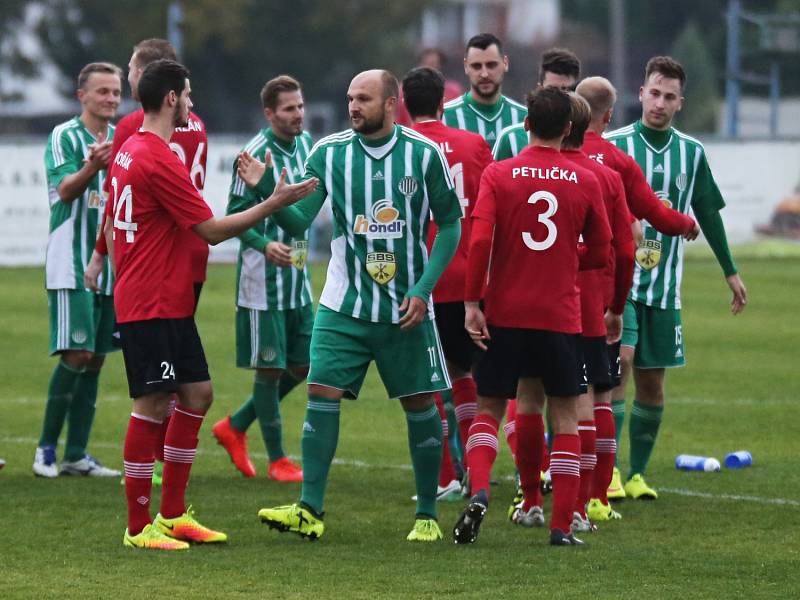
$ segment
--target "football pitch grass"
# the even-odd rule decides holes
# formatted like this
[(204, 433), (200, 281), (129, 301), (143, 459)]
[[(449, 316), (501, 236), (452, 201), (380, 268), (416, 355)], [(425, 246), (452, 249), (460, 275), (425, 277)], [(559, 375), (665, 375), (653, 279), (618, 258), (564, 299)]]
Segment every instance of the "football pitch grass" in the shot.
[[(513, 467), (505, 441), (501, 441), (491, 505), (475, 546), (454, 546), (451, 531), (463, 503), (439, 503), (443, 542), (414, 545), (404, 540), (414, 521), (413, 487), (403, 414), (398, 402), (388, 400), (373, 369), (357, 402), (343, 402), (341, 436), (326, 499), (326, 533), (315, 544), (267, 529), (257, 521), (257, 509), (296, 501), (300, 484), (280, 484), (266, 480), (264, 448), (257, 425), (250, 429), (250, 447), (260, 475), (255, 479), (241, 478), (210, 434), (210, 424), (236, 408), (249, 393), (253, 375), (234, 368), (234, 267), (211, 266), (197, 319), (207, 353), (216, 397), (201, 434), (201, 441), (187, 496), (202, 522), (230, 534), (227, 546), (194, 547), (184, 554), (134, 550), (122, 547), (126, 511), (120, 480), (82, 478), (36, 479), (30, 471), (54, 359), (47, 357), (47, 316), (42, 269), (5, 269), (0, 272), (0, 454), (9, 463), (0, 474), (0, 598), (254, 597), (295, 598), (555, 597), (586, 598), (665, 598), (785, 597), (796, 593), (800, 546), (797, 524), (800, 513), (798, 369), (800, 258), (763, 258), (755, 254), (738, 260), (751, 300), (745, 313), (735, 318), (728, 312), (729, 292), (714, 260), (698, 257), (689, 258), (684, 273), (684, 333), (688, 365), (667, 374), (667, 406), (658, 443), (647, 476), (661, 494), (657, 502), (626, 501), (616, 505), (624, 520), (602, 524), (582, 548), (549, 548), (546, 530), (517, 528), (506, 521), (506, 507), (513, 494)], [(102, 374), (96, 421), (89, 450), (107, 465), (121, 468), (122, 443), (130, 410), (121, 356), (112, 354)], [(676, 472), (673, 458), (682, 453), (721, 457), (740, 448), (753, 452), (752, 468), (716, 473)], [(286, 450), (296, 457), (305, 405), (304, 388), (297, 388), (282, 404)], [(314, 266), (317, 295), (324, 275), (324, 267)], [(624, 434), (621, 451), (624, 472), (629, 447)]]

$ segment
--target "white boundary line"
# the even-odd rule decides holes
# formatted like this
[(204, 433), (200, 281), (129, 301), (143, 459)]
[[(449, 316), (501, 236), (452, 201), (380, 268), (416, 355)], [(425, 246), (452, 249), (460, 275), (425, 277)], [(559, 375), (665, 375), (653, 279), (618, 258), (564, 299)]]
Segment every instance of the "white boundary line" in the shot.
[[(716, 500), (724, 500), (742, 502), (750, 502), (765, 505), (800, 507), (800, 501), (791, 499), (779, 498), (773, 498), (745, 495), (719, 494), (697, 491), (681, 488), (659, 487), (657, 491), (665, 493), (688, 497), (695, 497)], [(376, 464), (354, 459), (345, 459), (335, 458), (332, 463), (339, 466), (348, 466), (358, 468), (411, 471), (412, 467), (407, 464)], [(30, 445), (33, 449), (39, 441), (33, 438), (13, 437), (1, 437), (0, 444), (19, 444)], [(197, 449), (198, 454), (217, 456), (228, 456), (224, 450), (213, 447)], [(92, 446), (99, 448), (116, 450), (121, 452), (122, 448), (119, 444), (104, 442), (92, 442)], [(262, 459), (266, 459), (266, 453), (252, 453), (253, 456)], [(299, 460), (299, 456), (290, 456), (291, 459)], [(203, 441), (208, 444), (207, 440)]]

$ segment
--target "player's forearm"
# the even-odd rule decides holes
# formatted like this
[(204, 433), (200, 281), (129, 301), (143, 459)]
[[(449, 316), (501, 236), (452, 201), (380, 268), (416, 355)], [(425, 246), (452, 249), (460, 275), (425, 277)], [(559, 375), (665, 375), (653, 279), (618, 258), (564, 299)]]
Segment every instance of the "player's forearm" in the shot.
[[(251, 227), (241, 234), (238, 237), (244, 246), (263, 252), (266, 246), (271, 240), (255, 227)], [(226, 209), (226, 215), (239, 213), (256, 204), (255, 199), (244, 196), (240, 196), (231, 194)]]
[(653, 228), (665, 235), (676, 236), (684, 235), (689, 232), (694, 228), (694, 220), (690, 217), (665, 206), (660, 201), (651, 205), (642, 218), (648, 221)]
[(470, 239), (465, 287), (465, 301), (481, 301), (485, 281), (490, 259), (494, 225), (488, 221), (473, 217)]
[(109, 254), (107, 241), (105, 232), (108, 219), (107, 213), (104, 210), (102, 217), (102, 222), (96, 242), (95, 247), (95, 251), (101, 256), (105, 256)]
[(418, 296), (427, 302), (436, 283), (450, 262), (457, 249), (461, 233), (460, 219), (451, 223), (440, 225), (432, 247), (430, 257), (418, 282), (408, 293), (409, 296)]
[(104, 223), (102, 235), (104, 237), (106, 245), (109, 263), (113, 274), (116, 275), (116, 268), (113, 250), (113, 229), (111, 219), (106, 219)]
[(62, 180), (57, 189), (59, 197), (62, 202), (70, 203), (83, 194), (93, 178), (96, 176), (98, 171), (87, 161), (80, 170), (67, 176)]
[(313, 216), (305, 213), (297, 206), (290, 206), (277, 212), (273, 216), (273, 220), (285, 231), (292, 237), (299, 237), (310, 227), (315, 215)]
[(704, 211), (695, 209), (695, 213), (700, 227), (710, 246), (726, 277), (737, 273), (737, 268), (728, 245), (725, 229), (719, 211), (714, 210), (708, 211)]
[(246, 210), (219, 218), (213, 218), (193, 226), (194, 231), (209, 244), (214, 245), (241, 234), (269, 216), (277, 212), (275, 205), (268, 199)]
[(629, 240), (628, 242), (615, 246), (614, 292), (610, 308), (611, 312), (617, 315), (621, 315), (623, 311), (632, 282), (634, 267), (634, 254), (635, 250), (633, 241)]

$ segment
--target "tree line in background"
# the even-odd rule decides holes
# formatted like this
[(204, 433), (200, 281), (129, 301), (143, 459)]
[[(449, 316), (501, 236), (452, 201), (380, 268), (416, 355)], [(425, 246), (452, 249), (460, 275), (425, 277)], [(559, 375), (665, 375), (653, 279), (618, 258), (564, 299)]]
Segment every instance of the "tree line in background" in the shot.
[[(304, 83), (307, 101), (332, 103), (337, 108), (336, 119), (346, 119), (344, 97), (348, 81), (356, 71), (375, 66), (386, 67), (401, 75), (416, 63), (422, 11), (437, 1), (419, 0), (386, 3), (370, 0), (195, 0), (184, 2), (183, 59), (191, 70), (193, 97), (211, 131), (246, 131), (261, 122), (258, 93), (265, 80), (280, 73), (292, 73)], [(726, 0), (673, 0), (663, 3), (628, 1), (626, 5), (629, 92), (638, 86), (645, 60), (653, 54), (673, 53), (688, 69), (687, 105), (679, 120), (680, 126), (691, 131), (713, 130), (724, 82)], [(146, 37), (166, 37), (168, 1), (154, 0), (38, 0), (44, 9), (36, 31), (46, 54), (65, 76), (61, 92), (73, 96), (75, 76), (83, 65), (94, 60), (108, 60), (126, 68), (133, 44)], [(593, 0), (562, 0), (563, 28), (560, 44), (574, 48), (585, 62), (585, 73), (608, 75), (608, 2)], [(29, 0), (3, 0), (0, 4), (0, 30), (5, 40), (0, 55), (3, 65), (24, 76), (36, 74), (37, 66), (7, 35), (19, 27)], [(540, 48), (508, 48), (513, 63), (506, 88), (517, 96), (534, 84)], [(747, 0), (747, 10), (800, 12), (800, 0)], [(785, 58), (781, 85), (786, 93), (800, 93), (800, 71)], [(461, 79), (460, 56), (450, 51), (449, 74)], [(764, 58), (745, 52), (745, 67), (751, 67)], [(745, 47), (758, 47), (751, 31), (744, 38)]]

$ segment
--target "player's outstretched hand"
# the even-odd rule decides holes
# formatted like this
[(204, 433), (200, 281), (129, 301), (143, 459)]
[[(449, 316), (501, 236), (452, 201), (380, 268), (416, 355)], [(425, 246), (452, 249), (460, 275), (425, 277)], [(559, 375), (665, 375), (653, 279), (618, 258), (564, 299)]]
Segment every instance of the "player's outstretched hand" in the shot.
[(89, 262), (84, 271), (84, 284), (87, 289), (94, 292), (99, 292), (98, 280), (103, 268), (103, 256), (97, 253), (97, 251), (93, 251)]
[(286, 207), (311, 194), (316, 188), (319, 180), (313, 177), (297, 184), (286, 184), (287, 171), (286, 168), (282, 168), (278, 181), (271, 196), (265, 201), (270, 203), (276, 210)]
[(692, 241), (696, 239), (700, 232), (700, 226), (695, 221), (693, 227), (691, 230), (684, 234), (684, 238), (688, 241)]
[(613, 344), (619, 341), (621, 338), (623, 323), (622, 315), (618, 315), (607, 309), (604, 316), (605, 325), (607, 330), (607, 334), (606, 338), (607, 344)]
[(271, 152), (267, 151), (265, 155), (265, 160), (262, 162), (255, 158), (246, 151), (239, 153), (237, 164), (237, 174), (245, 183), (249, 187), (254, 188), (265, 174), (267, 168), (271, 168), (272, 164)]
[(402, 314), (399, 321), (400, 326), (402, 330), (408, 330), (414, 328), (422, 322), (427, 312), (427, 305), (422, 299), (416, 296), (406, 296), (398, 309)]
[(485, 351), (487, 347), (485, 342), (491, 339), (487, 327), (485, 317), (480, 308), (478, 302), (465, 302), (465, 328), (473, 341), (479, 348)]
[(733, 294), (731, 305), (731, 311), (733, 315), (737, 315), (743, 311), (747, 303), (747, 290), (741, 278), (738, 273), (726, 277), (727, 283)]
[(291, 266), (291, 247), (280, 242), (269, 242), (265, 248), (265, 254), (268, 260), (278, 267), (287, 267)]

